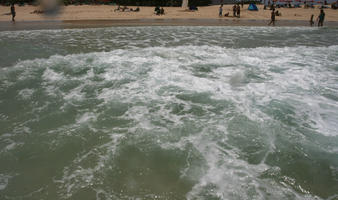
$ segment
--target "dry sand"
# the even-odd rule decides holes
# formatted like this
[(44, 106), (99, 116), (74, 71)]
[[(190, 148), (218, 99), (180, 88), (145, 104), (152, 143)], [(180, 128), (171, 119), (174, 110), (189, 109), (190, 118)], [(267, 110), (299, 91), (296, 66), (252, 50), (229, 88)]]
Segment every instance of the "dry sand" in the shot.
[[(70, 24), (88, 24), (92, 26), (127, 25), (261, 25), (265, 25), (270, 18), (271, 10), (263, 10), (263, 5), (258, 5), (259, 11), (247, 11), (248, 5), (241, 9), (241, 18), (236, 18), (232, 17), (232, 5), (224, 5), (223, 13), (229, 12), (230, 17), (218, 17), (218, 10), (219, 6), (213, 6), (199, 7), (199, 10), (194, 12), (187, 11), (180, 7), (165, 7), (165, 15), (161, 16), (154, 15), (154, 7), (140, 7), (141, 12), (113, 12), (118, 6), (102, 5), (84, 5), (78, 6), (73, 5), (69, 6), (64, 6), (61, 13), (55, 17), (46, 17), (44, 14), (31, 13), (40, 8), (36, 6), (16, 6), (16, 18), (17, 25), (24, 22), (34, 24), (43, 24), (48, 22), (50, 26), (53, 26), (53, 22), (57, 21)], [(276, 17), (277, 25), (287, 25), (296, 26), (298, 25), (307, 26), (311, 15), (314, 14), (314, 20), (318, 15), (320, 10), (318, 7), (313, 9), (295, 8), (278, 8), (277, 10), (283, 15)], [(325, 20), (327, 26), (338, 26), (338, 10), (329, 9), (325, 9), (326, 16)], [(13, 26), (8, 24), (11, 20), (10, 11), (10, 7), (0, 6), (0, 26)], [(136, 9), (132, 5), (130, 8)]]
[[(23, 7), (16, 6), (16, 21), (31, 21), (54, 20), (95, 20), (132, 19), (177, 19), (175, 18), (184, 19), (190, 18), (199, 19), (218, 19), (218, 10), (219, 6), (215, 6), (199, 7), (199, 10), (195, 12), (186, 11), (179, 7), (164, 7), (166, 14), (162, 16), (158, 16), (154, 14), (154, 7), (140, 7), (141, 11), (139, 12), (114, 12), (117, 6), (101, 5), (88, 5), (74, 6), (72, 5), (63, 7), (61, 14), (54, 18), (47, 18), (41, 14), (30, 14), (35, 10), (39, 10), (39, 7), (33, 6), (21, 6)], [(314, 14), (316, 18), (320, 12), (318, 8), (311, 9), (297, 8), (280, 8), (278, 9), (283, 15), (277, 18), (277, 20), (309, 20), (311, 15)], [(241, 11), (241, 19), (269, 20), (271, 10), (263, 10), (263, 6), (259, 5), (259, 11), (247, 11), (248, 5), (244, 5), (244, 7)], [(326, 16), (325, 21), (338, 21), (338, 10), (329, 9), (325, 9)], [(9, 15), (3, 15), (10, 12), (10, 7), (0, 6), (0, 21), (9, 21), (12, 17)], [(232, 5), (225, 5), (223, 13), (229, 12), (232, 17)], [(231, 17), (222, 17), (225, 18), (233, 18)], [(129, 7), (133, 9), (137, 7)]]

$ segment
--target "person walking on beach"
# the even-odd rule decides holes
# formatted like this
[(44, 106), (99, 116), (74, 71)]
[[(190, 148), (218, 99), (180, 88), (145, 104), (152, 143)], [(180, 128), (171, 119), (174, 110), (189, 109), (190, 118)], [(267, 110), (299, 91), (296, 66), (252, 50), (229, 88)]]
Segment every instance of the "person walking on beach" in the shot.
[(15, 19), (14, 19), (16, 15), (14, 4), (15, 3), (12, 3), (10, 9), (11, 9), (12, 21), (15, 22)]
[(269, 24), (267, 25), (273, 24), (271, 25), (275, 26), (275, 9), (273, 9), (271, 13), (271, 20)]
[(239, 3), (237, 6), (237, 17), (240, 18), (240, 8), (241, 10)]
[(323, 23), (325, 18), (325, 14), (323, 9), (320, 10), (320, 16), (319, 14), (317, 21), (318, 19), (318, 27), (321, 26), (323, 26)]
[(223, 8), (223, 4), (221, 4), (221, 6), (219, 8), (219, 17), (222, 17)]
[(314, 15), (312, 13), (310, 20), (310, 26), (312, 27), (314, 24), (314, 20), (313, 22)]

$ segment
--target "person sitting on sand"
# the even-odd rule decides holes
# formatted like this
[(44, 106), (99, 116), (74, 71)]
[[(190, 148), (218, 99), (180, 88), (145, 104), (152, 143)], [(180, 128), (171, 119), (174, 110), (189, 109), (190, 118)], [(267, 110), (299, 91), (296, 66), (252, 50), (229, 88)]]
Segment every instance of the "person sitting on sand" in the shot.
[(275, 9), (273, 9), (271, 13), (271, 20), (269, 24), (267, 25), (273, 24), (271, 25), (275, 26)]
[(228, 17), (229, 16), (229, 12), (228, 12), (223, 15), (226, 17)]
[(221, 4), (219, 8), (219, 17), (223, 16), (222, 15), (223, 9), (223, 4)]
[(233, 7), (233, 17), (236, 17), (237, 8), (236, 3)]
[(32, 12), (29, 13), (32, 14), (43, 14), (45, 12), (41, 10), (35, 10)]
[(12, 17), (12, 21), (15, 22), (15, 19), (14, 19), (16, 15), (14, 4), (15, 3), (12, 3), (10, 8)]
[(138, 7), (133, 11), (135, 12), (139, 12), (140, 10), (140, 8)]
[(128, 7), (126, 6), (125, 5), (122, 9), (122, 12), (129, 11)]
[(197, 6), (193, 5), (192, 5), (190, 6), (189, 7), (189, 11), (198, 11), (198, 10)]
[(318, 27), (321, 26), (323, 26), (323, 23), (325, 18), (325, 14), (323, 9), (321, 9), (320, 12), (320, 14), (317, 19), (318, 21)]
[(114, 11), (114, 12), (122, 10), (121, 9), (121, 8), (119, 4), (118, 6)]
[(310, 26), (312, 27), (314, 24), (314, 20), (313, 22), (314, 15), (312, 13), (310, 20)]
[(160, 7), (158, 6), (156, 6), (154, 10), (154, 11), (156, 15), (160, 15)]
[(282, 15), (280, 11), (279, 13), (278, 9), (275, 13), (276, 16), (281, 16)]

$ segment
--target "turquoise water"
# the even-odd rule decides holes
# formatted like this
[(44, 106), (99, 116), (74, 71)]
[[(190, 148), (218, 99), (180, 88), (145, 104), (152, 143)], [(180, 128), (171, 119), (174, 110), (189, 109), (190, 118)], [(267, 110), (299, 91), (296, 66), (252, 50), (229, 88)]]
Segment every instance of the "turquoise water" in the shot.
[(251, 199), (338, 199), (338, 29), (330, 28), (206, 27), (115, 27), (113, 28), (1, 32), (0, 33), (0, 199), (113, 199)]

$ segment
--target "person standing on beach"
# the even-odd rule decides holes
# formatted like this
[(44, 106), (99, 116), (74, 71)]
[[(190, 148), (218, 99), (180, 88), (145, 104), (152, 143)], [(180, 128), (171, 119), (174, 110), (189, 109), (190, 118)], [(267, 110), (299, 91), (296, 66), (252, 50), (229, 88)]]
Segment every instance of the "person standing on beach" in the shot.
[(233, 9), (233, 17), (236, 17), (237, 8), (236, 4), (234, 4)]
[(275, 26), (275, 9), (273, 9), (271, 13), (271, 20), (269, 24), (267, 25), (273, 24), (271, 25)]
[(219, 17), (222, 17), (223, 5), (222, 3), (221, 6), (219, 8)]
[(12, 3), (10, 9), (11, 9), (12, 21), (15, 22), (15, 19), (14, 19), (16, 15), (14, 4), (15, 3)]
[(240, 18), (240, 8), (241, 10), (239, 3), (237, 6), (237, 17)]
[(320, 10), (320, 16), (319, 14), (317, 21), (318, 19), (318, 27), (321, 26), (323, 26), (324, 18), (325, 18), (325, 14), (323, 9)]

